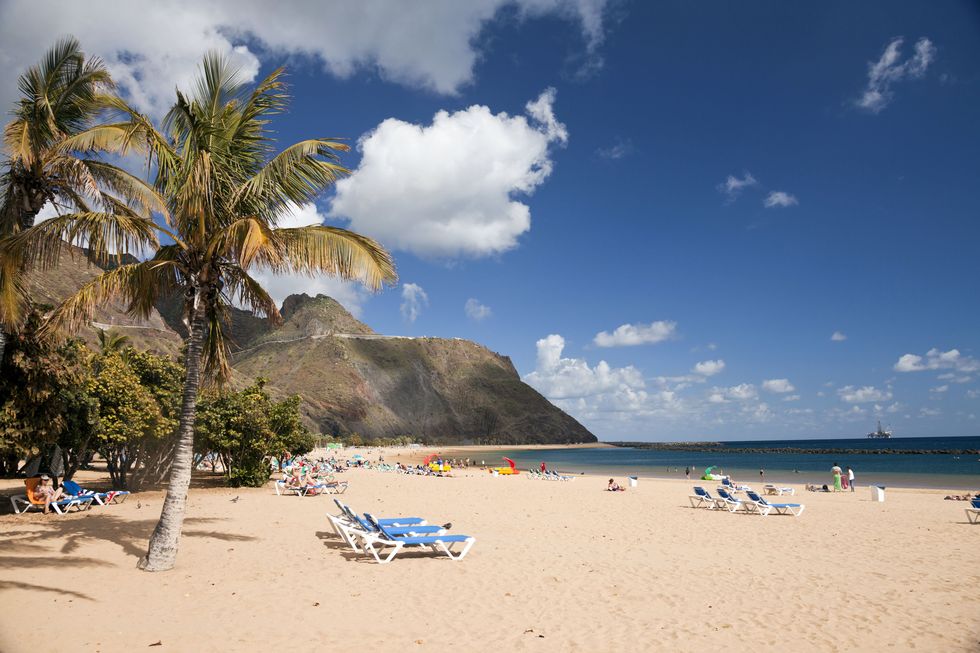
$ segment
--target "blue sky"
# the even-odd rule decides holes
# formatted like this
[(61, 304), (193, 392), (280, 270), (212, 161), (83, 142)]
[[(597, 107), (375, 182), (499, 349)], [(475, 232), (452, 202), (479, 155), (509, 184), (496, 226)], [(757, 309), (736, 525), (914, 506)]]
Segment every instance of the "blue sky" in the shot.
[(275, 293), (328, 291), (381, 333), (469, 338), (511, 357), (521, 376), (604, 439), (726, 439), (861, 436), (880, 418), (901, 436), (976, 435), (980, 401), (980, 263), (980, 156), (980, 10), (975, 3), (604, 2), (600, 0), (483, 0), (471, 3), (284, 3), (279, 11), (256, 4), (213, 3), (206, 8), (181, 0), (120, 7), (98, 2), (53, 12), (42, 3), (1, 4), (0, 98), (6, 105), (15, 92), (14, 76), (60, 34), (75, 33), (87, 50), (105, 57), (126, 94), (151, 115), (159, 115), (207, 49), (227, 51), (253, 77), (287, 64), (295, 98), (292, 111), (275, 125), (284, 144), (311, 136), (343, 136), (358, 147), (343, 160), (355, 173), (330, 196), (297, 211), (297, 223), (328, 219), (376, 237), (396, 254), (402, 284), (374, 297), (334, 281), (269, 280)]

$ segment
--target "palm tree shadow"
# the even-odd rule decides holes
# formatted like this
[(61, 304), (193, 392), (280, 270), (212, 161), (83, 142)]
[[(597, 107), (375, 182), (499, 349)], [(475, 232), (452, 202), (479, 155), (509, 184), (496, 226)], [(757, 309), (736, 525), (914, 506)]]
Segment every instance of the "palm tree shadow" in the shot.
[(61, 595), (68, 595), (80, 599), (88, 601), (95, 601), (92, 597), (86, 594), (62, 588), (56, 588), (15, 581), (0, 580), (0, 591), (15, 589), (49, 592)]
[[(18, 544), (24, 548), (31, 541), (42, 543), (46, 540), (64, 540), (59, 552), (64, 555), (70, 555), (84, 550), (87, 545), (100, 541), (111, 541), (120, 547), (127, 555), (138, 559), (145, 555), (147, 542), (156, 524), (157, 519), (133, 520), (106, 513), (87, 515), (83, 518), (44, 522), (41, 528), (19, 532)], [(212, 530), (186, 530), (182, 534), (189, 537), (200, 537), (228, 541), (252, 541), (255, 537)], [(190, 525), (201, 525), (224, 521), (226, 519), (187, 517), (183, 523)], [(21, 561), (22, 566), (31, 565), (30, 560), (48, 560), (53, 567), (59, 558), (34, 558), (17, 556), (16, 560)], [(86, 558), (63, 558), (66, 563)], [(42, 562), (32, 566), (44, 566)]]

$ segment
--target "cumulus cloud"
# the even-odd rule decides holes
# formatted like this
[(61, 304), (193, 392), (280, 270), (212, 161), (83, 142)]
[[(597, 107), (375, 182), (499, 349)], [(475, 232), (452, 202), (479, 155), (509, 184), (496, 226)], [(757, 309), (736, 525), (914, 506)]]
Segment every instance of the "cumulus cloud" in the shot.
[(785, 208), (799, 204), (797, 198), (793, 195), (783, 191), (771, 191), (763, 201), (764, 208)]
[(160, 0), (150, 3), (119, 3), (108, 0), (94, 0), (84, 3), (58, 3), (51, 1), (0, 4), (0, 62), (0, 105), (8, 107), (16, 92), (15, 77), (42, 55), (42, 49), (63, 34), (75, 34), (87, 52), (102, 56), (124, 92), (139, 109), (160, 116), (174, 100), (174, 86), (186, 89), (204, 52), (213, 50), (234, 58), (248, 78), (255, 78), (262, 58), (278, 63), (286, 56), (303, 56), (317, 63), (330, 73), (341, 78), (366, 70), (388, 81), (451, 95), (472, 81), (474, 65), (479, 57), (479, 34), (504, 6), (516, 7), (519, 20), (552, 15), (577, 25), (581, 36), (585, 57), (596, 65), (598, 48), (603, 39), (603, 15), (607, 0), (478, 0), (462, 2), (395, 3), (372, 0), (357, 2), (313, 2), (309, 0), (286, 0), (273, 4), (256, 0), (216, 0), (204, 3), (191, 0)]
[(692, 370), (695, 373), (707, 377), (713, 376), (723, 371), (726, 365), (723, 359), (716, 360), (709, 360), (696, 363)]
[(519, 237), (531, 228), (530, 207), (514, 198), (531, 194), (552, 173), (551, 145), (567, 140), (567, 130), (553, 117), (554, 90), (548, 89), (526, 107), (531, 118), (491, 112), (487, 106), (474, 105), (454, 113), (439, 111), (430, 125), (419, 125), (389, 118), (360, 139), (361, 163), (351, 176), (338, 182), (329, 215), (350, 220), (351, 229), (374, 237), (389, 246), (427, 257), (443, 258), (492, 256), (517, 247)]
[(401, 314), (404, 320), (413, 324), (421, 313), (423, 308), (428, 306), (429, 300), (427, 294), (421, 286), (413, 283), (405, 283), (402, 288), (402, 302), (400, 308)]
[(592, 368), (584, 359), (566, 358), (562, 356), (566, 341), (561, 335), (552, 334), (537, 341), (537, 362), (535, 370), (524, 377), (525, 381), (550, 398), (561, 399), (588, 397), (612, 393), (637, 398), (641, 395), (645, 396), (645, 382), (639, 370), (632, 366), (613, 368), (602, 360)]
[(842, 401), (854, 404), (891, 401), (892, 397), (891, 391), (879, 389), (872, 386), (857, 387), (849, 385), (838, 389), (838, 394)]
[(464, 305), (464, 312), (469, 318), (475, 321), (481, 321), (491, 316), (492, 312), (490, 307), (483, 304), (474, 298), (469, 298)]
[(780, 379), (771, 379), (763, 381), (762, 388), (768, 392), (781, 394), (793, 392), (795, 388), (788, 379), (782, 378)]
[(658, 343), (676, 336), (676, 322), (668, 321), (656, 321), (649, 324), (624, 324), (618, 327), (611, 333), (604, 331), (597, 334), (594, 339), (594, 343), (600, 347), (634, 346), (644, 344)]
[(729, 387), (718, 387), (712, 388), (708, 395), (708, 401), (711, 403), (726, 403), (731, 400), (740, 401), (746, 401), (756, 399), (758, 395), (757, 388), (752, 384), (748, 383), (744, 383)]
[(799, 401), (802, 397), (798, 394), (792, 394), (794, 395), (789, 395), (785, 396), (782, 400), (785, 402), (792, 402)]
[(843, 332), (839, 331), (835, 331), (832, 335), (830, 339), (835, 342), (841, 342), (847, 340), (847, 336)]
[(721, 183), (716, 187), (718, 191), (725, 195), (729, 201), (734, 201), (741, 193), (745, 188), (755, 186), (758, 184), (757, 180), (746, 170), (741, 179), (733, 175), (729, 175), (724, 182)]
[(896, 37), (887, 44), (879, 60), (868, 63), (868, 83), (862, 94), (855, 102), (858, 107), (876, 114), (883, 110), (894, 98), (893, 85), (905, 79), (915, 79), (923, 77), (927, 69), (936, 56), (936, 48), (928, 38), (921, 38), (915, 43), (913, 54), (902, 62), (901, 49), (904, 41), (903, 37)]
[(980, 371), (980, 361), (972, 357), (962, 355), (958, 348), (943, 352), (934, 347), (923, 356), (912, 354), (905, 354), (901, 356), (894, 366), (894, 370), (901, 372), (913, 372), (929, 370), (950, 369), (963, 373), (970, 373)]

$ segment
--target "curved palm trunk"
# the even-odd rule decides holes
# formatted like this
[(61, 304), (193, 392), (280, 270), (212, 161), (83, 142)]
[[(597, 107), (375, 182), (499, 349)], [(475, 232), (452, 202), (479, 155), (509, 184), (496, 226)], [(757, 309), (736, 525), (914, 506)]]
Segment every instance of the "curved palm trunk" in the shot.
[(185, 512), (186, 502), (193, 464), (194, 429), (197, 397), (200, 384), (200, 371), (203, 337), (206, 324), (205, 310), (202, 305), (195, 313), (187, 343), (186, 360), (187, 371), (183, 394), (181, 414), (178, 427), (179, 439), (173, 460), (168, 488), (160, 519), (150, 539), (147, 555), (139, 561), (138, 568), (148, 571), (165, 571), (174, 568)]

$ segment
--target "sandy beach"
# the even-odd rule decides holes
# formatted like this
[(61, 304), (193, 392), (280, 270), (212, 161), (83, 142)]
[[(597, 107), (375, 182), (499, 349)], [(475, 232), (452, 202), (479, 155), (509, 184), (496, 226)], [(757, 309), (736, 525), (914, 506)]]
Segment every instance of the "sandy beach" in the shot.
[[(625, 493), (604, 492), (605, 478), (586, 476), (567, 483), (494, 476), (473, 469), (457, 472), (453, 478), (421, 477), (354, 469), (344, 474), (351, 486), (342, 498), (357, 510), (385, 516), (418, 515), (478, 539), (469, 556), (460, 562), (418, 553), (403, 554), (386, 566), (345, 549), (324, 516), (337, 511), (328, 497), (277, 497), (271, 485), (258, 489), (192, 488), (177, 569), (163, 574), (140, 573), (134, 568), (160, 512), (162, 492), (140, 493), (123, 504), (62, 517), (33, 514), (0, 516), (0, 651), (26, 652), (58, 643), (59, 650), (107, 652), (140, 650), (160, 641), (160, 651), (265, 651), (285, 645), (433, 650), (520, 651), (700, 650), (807, 651), (882, 650), (975, 651), (980, 649), (980, 572), (973, 563), (980, 527), (967, 524), (963, 502), (943, 501), (941, 491), (888, 490), (886, 503), (873, 503), (866, 488), (852, 494), (796, 493), (807, 509), (801, 517), (761, 517), (689, 508), (690, 482), (644, 479)], [(20, 481), (0, 481), (4, 496), (15, 492)]]

